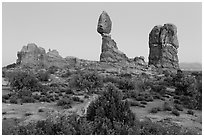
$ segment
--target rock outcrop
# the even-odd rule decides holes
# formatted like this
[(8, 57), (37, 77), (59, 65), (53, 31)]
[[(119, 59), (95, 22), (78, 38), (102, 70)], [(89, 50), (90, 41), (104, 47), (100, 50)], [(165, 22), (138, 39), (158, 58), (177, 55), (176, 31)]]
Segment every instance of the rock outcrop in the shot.
[(17, 54), (18, 60), (17, 58), (16, 64), (19, 65), (23, 65), (32, 67), (39, 66), (44, 66), (42, 65), (46, 64), (46, 57), (47, 59), (46, 53), (44, 49), (40, 47), (37, 47), (37, 45), (33, 43), (28, 44), (27, 46), (23, 46), (23, 47)]
[(59, 55), (58, 51), (55, 50), (49, 51), (47, 54), (44, 48), (39, 47), (35, 44), (33, 43), (29, 43), (31, 44), (27, 44), (27, 46), (23, 46), (23, 48), (17, 54), (18, 60), (17, 58), (16, 64), (19, 65), (24, 66), (28, 66), (34, 68), (43, 68), (53, 66), (62, 67), (66, 65), (66, 60)]
[(177, 35), (177, 29), (175, 25), (171, 24), (164, 24), (164, 26), (155, 26), (152, 30), (149, 35), (149, 46), (150, 50), (149, 55), (149, 65), (153, 65), (160, 68), (173, 69), (179, 69), (179, 67), (178, 54), (177, 56), (179, 45)]
[(49, 66), (53, 66), (62, 67), (66, 65), (67, 63), (65, 59), (60, 56), (57, 50), (51, 50), (53, 51), (49, 51), (46, 55), (47, 55), (47, 61), (49, 65)]
[(116, 62), (127, 61), (128, 59), (126, 55), (118, 49), (116, 42), (112, 39), (111, 38), (110, 32), (111, 32), (112, 23), (110, 18), (108, 14), (104, 11), (103, 11), (99, 18), (98, 23), (97, 30), (100, 35), (101, 33), (102, 39), (102, 45), (100, 59), (101, 62)]

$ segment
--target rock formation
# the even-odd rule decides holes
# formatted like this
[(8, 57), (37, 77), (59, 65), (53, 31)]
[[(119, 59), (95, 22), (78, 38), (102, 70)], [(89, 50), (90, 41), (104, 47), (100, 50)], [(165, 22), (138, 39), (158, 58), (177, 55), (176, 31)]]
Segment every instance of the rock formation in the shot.
[(100, 32), (101, 36), (103, 33), (108, 34), (111, 32), (112, 23), (110, 18), (108, 14), (104, 11), (103, 11), (99, 18), (98, 23), (97, 30), (99, 34)]
[(42, 65), (46, 63), (45, 61), (47, 57), (46, 58), (46, 53), (44, 49), (40, 47), (38, 48), (36, 44), (32, 43), (28, 44), (27, 46), (23, 46), (23, 47), (17, 54), (18, 60), (17, 58), (16, 64), (19, 65), (24, 65), (32, 67), (37, 66), (38, 66)]
[(53, 66), (62, 67), (66, 65), (67, 64), (65, 59), (60, 56), (57, 50), (51, 50), (53, 51), (49, 51), (46, 55), (47, 55), (47, 61), (49, 65), (49, 66)]
[(175, 25), (171, 24), (164, 24), (164, 26), (155, 26), (152, 30), (149, 35), (149, 46), (150, 50), (149, 57), (149, 65), (153, 65), (160, 68), (173, 69), (179, 69), (179, 63), (177, 53), (178, 53), (177, 49), (179, 48), (179, 45), (177, 37), (177, 29)]
[(128, 59), (126, 55), (118, 49), (116, 42), (112, 39), (111, 40), (111, 36), (109, 35), (111, 31), (112, 23), (110, 18), (108, 14), (104, 11), (103, 11), (99, 18), (97, 28), (98, 33), (101, 34), (102, 38), (102, 52), (100, 56), (100, 61), (103, 62), (116, 62), (127, 61)]
[(28, 44), (26, 45), (28, 46), (23, 46), (23, 48), (17, 54), (18, 59), (17, 59), (16, 63), (17, 65), (33, 67), (43, 67), (41, 68), (53, 66), (62, 67), (66, 65), (66, 60), (62, 58), (56, 50), (48, 51), (50, 52), (46, 53), (45, 49), (37, 46), (36, 44), (32, 43)]

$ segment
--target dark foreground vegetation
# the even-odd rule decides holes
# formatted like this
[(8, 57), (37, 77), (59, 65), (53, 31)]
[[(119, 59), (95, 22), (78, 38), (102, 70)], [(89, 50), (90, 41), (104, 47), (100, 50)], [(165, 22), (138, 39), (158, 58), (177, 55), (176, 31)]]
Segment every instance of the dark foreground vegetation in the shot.
[[(98, 98), (90, 103), (84, 115), (79, 115), (75, 113), (67, 114), (56, 112), (52, 112), (45, 120), (35, 121), (25, 125), (21, 124), (18, 124), (2, 129), (3, 134), (34, 135), (61, 135), (65, 134), (84, 135), (105, 135), (109, 134), (116, 135), (171, 135), (197, 134), (193, 131), (176, 125), (169, 125), (164, 122), (153, 122), (147, 119), (142, 121), (137, 118), (137, 114), (133, 113), (130, 108), (132, 106), (146, 107), (147, 103), (157, 99), (165, 101), (163, 107), (164, 108), (152, 108), (151, 113), (156, 113), (159, 111), (170, 111), (172, 115), (179, 116), (181, 111), (185, 108), (189, 109), (189, 114), (193, 115), (193, 110), (202, 110), (202, 74), (194, 72), (190, 75), (183, 74), (182, 71), (178, 71), (176, 75), (166, 72), (164, 77), (158, 77), (150, 78), (145, 73), (134, 77), (128, 74), (112, 75), (107, 76), (101, 75), (96, 72), (85, 71), (67, 72), (60, 76), (67, 80), (63, 83), (53, 83), (49, 81), (51, 74), (55, 74), (55, 71), (45, 70), (47, 71), (40, 71), (37, 73), (22, 71), (5, 72), (4, 76), (9, 79), (13, 92), (3, 95), (2, 101), (5, 103), (12, 103), (17, 104), (43, 102), (56, 102), (57, 106), (63, 107), (63, 109), (70, 109), (72, 102), (83, 102), (83, 100), (76, 96), (77, 92), (84, 91), (83, 94), (87, 97), (92, 94), (97, 94)], [(173, 96), (173, 105), (168, 102), (164, 99), (169, 97), (169, 96)], [(175, 89), (175, 92), (168, 92), (165, 87), (171, 87)], [(133, 99), (131, 101), (127, 99)]]

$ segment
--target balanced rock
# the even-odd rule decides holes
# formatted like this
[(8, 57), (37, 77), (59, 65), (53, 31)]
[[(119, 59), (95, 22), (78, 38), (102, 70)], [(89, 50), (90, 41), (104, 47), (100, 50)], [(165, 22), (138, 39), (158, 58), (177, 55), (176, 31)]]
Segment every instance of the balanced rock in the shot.
[(102, 36), (105, 32), (105, 34), (109, 34), (111, 31), (112, 23), (110, 18), (108, 14), (104, 11), (103, 11), (99, 18), (97, 28), (97, 32), (101, 34)]
[(157, 67), (171, 69), (179, 69), (179, 67), (178, 54), (177, 56), (179, 45), (177, 35), (177, 29), (175, 25), (171, 24), (164, 24), (164, 26), (155, 26), (152, 30), (149, 35), (149, 46), (150, 50), (149, 57), (149, 65), (153, 65)]
[(118, 49), (116, 42), (112, 39), (109, 33), (111, 32), (112, 23), (108, 14), (104, 11), (103, 11), (99, 18), (98, 23), (98, 25), (97, 30), (100, 35), (101, 33), (102, 39), (102, 52), (100, 56), (100, 61), (103, 62), (116, 62), (127, 61), (128, 59), (126, 55)]

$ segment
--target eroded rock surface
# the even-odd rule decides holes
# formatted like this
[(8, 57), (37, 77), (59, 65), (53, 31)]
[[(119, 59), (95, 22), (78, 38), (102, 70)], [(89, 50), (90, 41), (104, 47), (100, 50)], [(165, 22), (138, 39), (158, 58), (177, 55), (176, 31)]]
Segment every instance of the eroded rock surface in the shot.
[(101, 33), (102, 39), (102, 45), (100, 59), (101, 62), (116, 62), (127, 61), (128, 59), (126, 55), (118, 49), (116, 42), (112, 39), (111, 40), (111, 35), (108, 34), (111, 32), (112, 23), (110, 18), (108, 14), (104, 11), (103, 11), (99, 18), (98, 23), (98, 25), (97, 30), (100, 35)]
[(149, 36), (149, 46), (150, 50), (149, 55), (149, 65), (153, 65), (157, 67), (165, 68), (170, 69), (179, 69), (179, 65), (178, 54), (177, 56), (179, 45), (177, 35), (177, 29), (175, 25), (171, 24), (164, 24), (164, 26), (159, 25), (154, 27), (150, 33)]
[(108, 14), (106, 13), (108, 12), (103, 11), (99, 18), (97, 28), (97, 32), (101, 34), (101, 35), (105, 33), (105, 34), (109, 34), (111, 31), (112, 23), (110, 18)]

